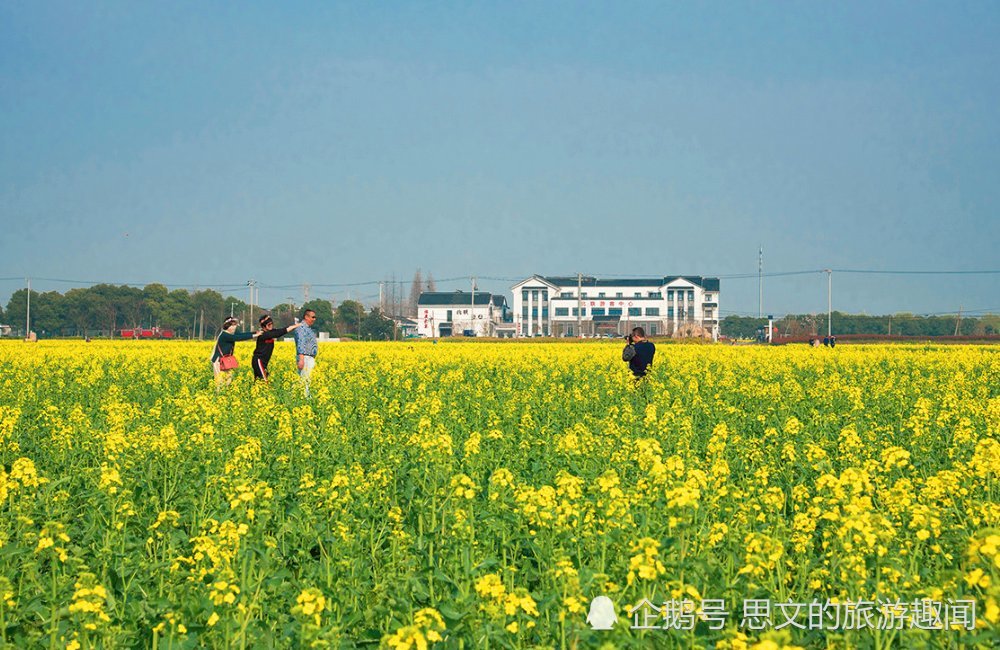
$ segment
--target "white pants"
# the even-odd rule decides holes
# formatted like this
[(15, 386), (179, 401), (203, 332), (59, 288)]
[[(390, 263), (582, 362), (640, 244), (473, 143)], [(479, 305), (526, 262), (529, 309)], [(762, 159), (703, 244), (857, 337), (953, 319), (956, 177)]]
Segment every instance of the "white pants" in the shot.
[(305, 393), (308, 397), (309, 391), (309, 382), (311, 373), (316, 363), (314, 357), (302, 355), (303, 367), (298, 372), (305, 385)]

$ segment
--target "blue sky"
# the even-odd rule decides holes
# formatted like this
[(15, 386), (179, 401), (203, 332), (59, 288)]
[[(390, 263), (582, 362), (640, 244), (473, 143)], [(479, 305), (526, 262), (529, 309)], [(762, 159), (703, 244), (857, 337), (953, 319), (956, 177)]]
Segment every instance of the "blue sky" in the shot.
[[(837, 269), (998, 270), (1000, 238), (1000, 6), (996, 3), (590, 3), (327, 3), (273, 4), (5, 2), (0, 11), (0, 278), (23, 276), (198, 286), (242, 283), (252, 277), (269, 286), (348, 283), (397, 277), (407, 289), (415, 267), (443, 278), (475, 275), (500, 278), (576, 273), (652, 276), (668, 274), (730, 275), (756, 272), (758, 245), (764, 245), (766, 270)], [(835, 274), (835, 308), (872, 313), (1000, 309), (1000, 276), (875, 276)], [(776, 313), (824, 311), (827, 279), (818, 275), (766, 278), (764, 310)], [(725, 312), (757, 312), (756, 279), (723, 279), (722, 299)], [(264, 289), (265, 305), (301, 296), (301, 289)], [(311, 294), (345, 299), (346, 287), (316, 287)], [(64, 291), (75, 285), (35, 280), (34, 287)], [(480, 287), (505, 291), (512, 282), (483, 280)], [(2, 281), (0, 303), (21, 284)], [(378, 293), (369, 285), (352, 289), (352, 296)], [(439, 284), (442, 289), (467, 288), (464, 281)]]

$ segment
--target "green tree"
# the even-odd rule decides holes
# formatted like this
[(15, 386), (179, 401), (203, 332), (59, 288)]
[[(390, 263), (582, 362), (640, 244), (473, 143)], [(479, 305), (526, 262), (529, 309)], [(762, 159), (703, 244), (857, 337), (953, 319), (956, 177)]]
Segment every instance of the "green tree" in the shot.
[(191, 297), (191, 303), (194, 314), (193, 322), (197, 322), (197, 336), (204, 338), (214, 338), (221, 329), (224, 318), (228, 316), (223, 298), (219, 292), (212, 290), (202, 290), (194, 293)]
[(149, 312), (146, 304), (143, 290), (134, 287), (124, 286), (117, 287), (117, 294), (118, 310), (121, 315), (121, 324), (133, 328), (140, 328), (151, 325)]
[(87, 289), (95, 298), (96, 310), (99, 316), (98, 329), (109, 331), (109, 336), (114, 337), (121, 323), (121, 311), (125, 301), (122, 296), (121, 287), (109, 284), (99, 284)]
[(375, 340), (394, 340), (394, 335), (395, 324), (391, 319), (387, 317), (377, 308), (372, 308), (364, 318), (361, 323), (360, 334), (362, 339)]
[(190, 293), (183, 289), (177, 289), (170, 292), (158, 306), (157, 321), (160, 327), (174, 330), (176, 336), (193, 335), (194, 309)]
[(1000, 315), (989, 314), (983, 316), (978, 319), (978, 326), (977, 333), (991, 335), (1000, 334)]
[(337, 307), (336, 314), (336, 322), (340, 336), (345, 337), (349, 336), (354, 337), (358, 337), (360, 330), (360, 323), (364, 316), (365, 312), (363, 305), (357, 301), (349, 300), (345, 300)]
[(68, 291), (63, 298), (64, 316), (73, 327), (77, 335), (87, 336), (90, 331), (98, 329), (100, 321), (100, 300), (98, 296), (87, 288), (76, 288)]
[(64, 329), (69, 329), (64, 314), (63, 295), (55, 291), (49, 291), (32, 298), (32, 328), (42, 335), (49, 336), (56, 336), (62, 334)]
[(155, 327), (170, 327), (163, 322), (166, 305), (169, 295), (168, 289), (163, 284), (153, 283), (145, 286), (142, 290), (142, 301), (146, 318), (149, 324)]
[(316, 320), (312, 328), (318, 332), (326, 332), (330, 333), (336, 331), (336, 325), (335, 318), (332, 306), (329, 301), (322, 299), (314, 299), (305, 303), (299, 311), (299, 317), (308, 309), (313, 310), (316, 315)]
[[(232, 316), (240, 319), (243, 323), (240, 329), (244, 329), (243, 325), (245, 325), (245, 329), (255, 329), (257, 326), (257, 320), (251, 316), (248, 304), (239, 298), (232, 296), (225, 296), (223, 303), (223, 316), (228, 317)], [(263, 310), (255, 306), (254, 313), (259, 317)]]
[[(25, 322), (27, 307), (27, 301), (28, 293), (27, 289), (19, 289), (11, 295), (5, 310), (12, 320), (10, 324), (15, 330), (19, 330), (25, 326)], [(32, 306), (36, 303), (39, 293), (32, 290), (31, 295)]]
[(270, 312), (276, 328), (286, 327), (292, 324), (294, 319), (300, 314), (296, 313), (295, 306), (289, 303), (281, 303), (270, 308)]
[(767, 319), (760, 319), (743, 316), (732, 315), (724, 318), (720, 324), (721, 332), (728, 337), (733, 338), (754, 338), (758, 328), (766, 327), (767, 323)]

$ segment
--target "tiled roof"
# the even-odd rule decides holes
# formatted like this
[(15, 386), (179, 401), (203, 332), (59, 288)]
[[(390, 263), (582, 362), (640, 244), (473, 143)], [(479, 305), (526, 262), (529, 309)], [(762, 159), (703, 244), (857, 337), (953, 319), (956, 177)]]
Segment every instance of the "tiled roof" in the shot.
[[(688, 281), (695, 285), (703, 287), (707, 291), (719, 291), (719, 279), (700, 276), (692, 276), (672, 275), (659, 278), (633, 278), (601, 279), (590, 276), (584, 276), (579, 282), (583, 287), (660, 287), (679, 279)], [(572, 287), (578, 284), (578, 278), (571, 276), (538, 276), (544, 281), (560, 287)]]
[[(441, 305), (470, 305), (472, 300), (472, 293), (463, 291), (455, 291), (453, 292), (422, 292), (419, 297), (418, 301), (418, 305), (424, 306)], [(506, 305), (506, 297), (502, 295), (476, 291), (475, 296), (475, 305), (488, 305), (491, 301), (493, 305), (500, 307)]]

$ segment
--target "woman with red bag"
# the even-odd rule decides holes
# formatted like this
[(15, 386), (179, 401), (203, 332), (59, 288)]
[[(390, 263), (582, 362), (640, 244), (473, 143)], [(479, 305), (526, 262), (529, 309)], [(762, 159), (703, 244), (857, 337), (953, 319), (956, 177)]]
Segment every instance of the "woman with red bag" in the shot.
[(229, 317), (223, 323), (222, 330), (218, 336), (211, 360), (216, 382), (217, 389), (227, 385), (231, 382), (231, 371), (237, 367), (238, 363), (234, 355), (236, 341), (253, 339), (260, 336), (261, 332), (236, 332), (236, 328), (239, 322), (235, 317)]

